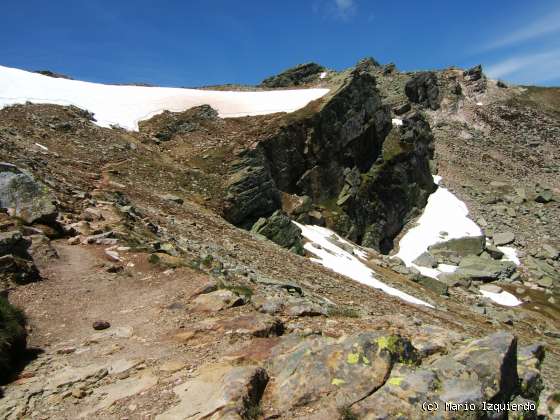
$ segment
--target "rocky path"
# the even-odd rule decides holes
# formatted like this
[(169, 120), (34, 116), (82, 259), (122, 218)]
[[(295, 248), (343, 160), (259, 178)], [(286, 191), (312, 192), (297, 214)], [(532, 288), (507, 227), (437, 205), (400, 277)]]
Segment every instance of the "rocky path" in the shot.
[[(103, 256), (103, 250), (96, 247), (71, 246), (59, 241), (55, 246), (60, 257), (44, 271), (45, 281), (19, 288), (12, 296), (14, 302), (26, 309), (31, 327), (30, 346), (41, 351), (38, 357), (25, 368), (19, 379), (8, 387), (0, 404), (0, 417), (15, 418), (24, 413), (31, 418), (116, 418), (110, 413), (115, 403), (145, 392), (163, 382), (170, 373), (186, 368), (186, 364), (177, 357), (176, 343), (161, 337), (169, 320), (160, 312), (180, 285), (183, 290), (185, 282), (172, 275), (168, 276), (154, 271), (132, 257), (125, 273), (117, 274), (108, 273), (107, 268), (112, 266)], [(107, 321), (112, 325), (107, 330), (95, 331), (91, 325), (98, 320)], [(159, 405), (153, 401), (145, 401), (152, 411)], [(136, 412), (139, 403), (127, 407), (129, 412)], [(149, 416), (150, 412), (138, 412), (141, 417)]]

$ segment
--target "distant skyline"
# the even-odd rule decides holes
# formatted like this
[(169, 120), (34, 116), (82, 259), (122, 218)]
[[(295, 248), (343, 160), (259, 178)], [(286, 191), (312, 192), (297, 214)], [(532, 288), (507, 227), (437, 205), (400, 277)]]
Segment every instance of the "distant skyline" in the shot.
[(468, 67), (481, 63), (489, 76), (512, 83), (560, 86), (560, 2), (554, 0), (493, 2), (474, 0), (464, 3), (435, 0), (427, 2), (405, 1), (393, 3), (369, 0), (250, 1), (234, 2), (223, 0), (161, 0), (157, 2), (146, 0), (58, 0), (54, 2), (27, 0), (19, 2), (4, 2), (0, 19), (0, 65), (32, 70), (50, 70), (68, 75), (76, 79), (107, 83), (127, 83), (142, 82), (164, 86), (197, 86), (228, 83), (253, 84), (296, 64), (314, 61), (337, 71), (352, 66), (361, 58), (371, 56), (381, 63), (393, 62), (403, 71), (437, 69), (451, 66)]

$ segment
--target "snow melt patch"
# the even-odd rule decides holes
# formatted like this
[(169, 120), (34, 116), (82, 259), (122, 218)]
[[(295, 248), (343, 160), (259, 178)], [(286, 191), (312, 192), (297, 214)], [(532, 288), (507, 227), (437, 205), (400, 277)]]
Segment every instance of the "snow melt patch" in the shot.
[(515, 263), (518, 267), (521, 263), (517, 255), (516, 249), (512, 247), (507, 247), (503, 246), (501, 247), (497, 247), (500, 251), (504, 253), (504, 257), (502, 259), (507, 261), (511, 261)]
[[(320, 264), (338, 273), (361, 283), (383, 291), (388, 294), (399, 298), (410, 303), (427, 306), (433, 309), (433, 306), (426, 302), (385, 284), (374, 277), (374, 272), (361, 261), (358, 258), (366, 258), (366, 253), (326, 228), (312, 225), (304, 225), (294, 222), (301, 230), (304, 237), (309, 240), (304, 246), (305, 249), (316, 256), (316, 258), (311, 258), (312, 261)], [(351, 253), (337, 245), (337, 242), (345, 245), (345, 248), (353, 247)]]
[(8, 67), (0, 66), (0, 109), (6, 106), (28, 102), (76, 106), (94, 113), (98, 125), (104, 127), (116, 125), (129, 130), (138, 130), (138, 122), (147, 119), (166, 110), (176, 112), (183, 111), (196, 106), (207, 104), (216, 109), (221, 117), (233, 117), (259, 115), (280, 112), (292, 112), (325, 95), (329, 89), (307, 89), (249, 92), (217, 91), (177, 88), (108, 85), (51, 77)]
[[(424, 274), (432, 277), (444, 271), (449, 272), (453, 271), (452, 266), (435, 269), (420, 267), (412, 263), (417, 257), (427, 250), (429, 246), (442, 241), (469, 236), (481, 236), (482, 232), (478, 225), (469, 218), (467, 206), (446, 188), (439, 187), (436, 191), (430, 195), (422, 216), (417, 220), (417, 225), (408, 231), (399, 242), (399, 251), (396, 255), (408, 266), (413, 266)], [(439, 184), (441, 177), (434, 175), (434, 183)], [(448, 233), (443, 238), (440, 233), (442, 232)]]
[(482, 289), (480, 289), (481, 294), (486, 297), (499, 304), (505, 306), (517, 306), (523, 303), (517, 297), (510, 293), (506, 291), (501, 291), (500, 293), (492, 292)]

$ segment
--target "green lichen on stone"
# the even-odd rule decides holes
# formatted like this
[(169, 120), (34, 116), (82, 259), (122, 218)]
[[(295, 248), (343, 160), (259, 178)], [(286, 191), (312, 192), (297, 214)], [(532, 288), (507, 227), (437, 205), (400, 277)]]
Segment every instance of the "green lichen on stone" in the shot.
[(375, 340), (375, 344), (377, 344), (379, 350), (383, 350), (385, 349), (393, 353), (397, 352), (398, 337), (394, 336), (383, 336), (376, 339)]
[(347, 382), (343, 380), (338, 378), (333, 378), (331, 382), (331, 384), (336, 386), (340, 386), (346, 383)]
[(358, 353), (349, 353), (347, 357), (347, 363), (350, 364), (356, 364), (359, 362), (360, 354)]
[(399, 377), (392, 377), (394, 378), (390, 378), (387, 382), (389, 385), (396, 386), (400, 386), (402, 383), (404, 379), (405, 378)]

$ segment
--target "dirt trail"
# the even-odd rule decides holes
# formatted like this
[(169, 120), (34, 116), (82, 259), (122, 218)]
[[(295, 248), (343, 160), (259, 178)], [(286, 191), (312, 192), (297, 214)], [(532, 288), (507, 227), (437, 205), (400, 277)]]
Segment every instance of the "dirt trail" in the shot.
[[(134, 395), (134, 404), (125, 406), (128, 413), (138, 411), (141, 418), (160, 411), (167, 398), (157, 395), (171, 373), (189, 368), (186, 352), (182, 351), (175, 341), (168, 339), (170, 331), (175, 330), (184, 308), (176, 302), (203, 280), (185, 269), (166, 274), (147, 263), (145, 254), (122, 254), (126, 267), (124, 272), (116, 274), (107, 273), (108, 262), (102, 247), (77, 245), (72, 246), (60, 241), (54, 243), (60, 257), (43, 270), (45, 280), (19, 288), (11, 295), (13, 302), (26, 310), (31, 328), (29, 345), (43, 352), (28, 365), (17, 380), (6, 388), (5, 396), (0, 402), (0, 417), (4, 418), (11, 407), (18, 407), (8, 418), (18, 418), (16, 414), (24, 412), (32, 418), (110, 418), (121, 417), (109, 413), (119, 409), (119, 402), (124, 404), (128, 398)], [(97, 319), (111, 322), (111, 328), (96, 332), (91, 325)], [(166, 308), (175, 301), (176, 312)], [(147, 410), (139, 412), (143, 400)], [(169, 393), (167, 400), (172, 403), (173, 394)]]

